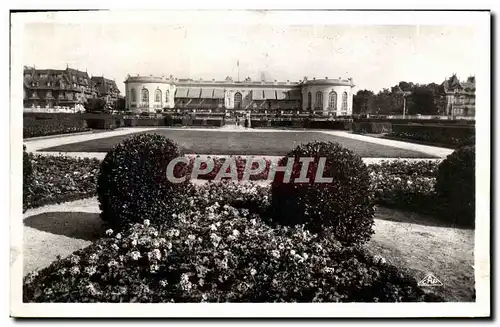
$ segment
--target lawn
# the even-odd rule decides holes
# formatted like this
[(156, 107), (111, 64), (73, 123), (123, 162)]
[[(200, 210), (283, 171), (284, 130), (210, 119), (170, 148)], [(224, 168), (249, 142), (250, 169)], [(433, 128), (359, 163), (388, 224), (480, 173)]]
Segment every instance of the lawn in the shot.
[[(166, 136), (176, 142), (184, 153), (195, 154), (243, 155), (257, 155), (280, 156), (284, 155), (299, 144), (315, 141), (330, 141), (339, 143), (365, 158), (435, 158), (434, 156), (420, 152), (396, 148), (318, 132), (232, 132), (210, 131), (157, 129), (146, 133), (155, 133)], [(62, 145), (43, 149), (39, 151), (62, 152), (107, 152), (114, 146), (131, 135), (131, 134)]]

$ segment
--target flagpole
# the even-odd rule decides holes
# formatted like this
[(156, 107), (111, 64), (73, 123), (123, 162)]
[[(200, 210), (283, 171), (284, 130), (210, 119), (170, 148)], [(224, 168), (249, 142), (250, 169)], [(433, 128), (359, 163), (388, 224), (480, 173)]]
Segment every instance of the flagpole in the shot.
[(239, 73), (239, 59), (237, 62), (237, 69), (238, 79), (238, 83), (240, 80), (239, 76), (240, 78)]

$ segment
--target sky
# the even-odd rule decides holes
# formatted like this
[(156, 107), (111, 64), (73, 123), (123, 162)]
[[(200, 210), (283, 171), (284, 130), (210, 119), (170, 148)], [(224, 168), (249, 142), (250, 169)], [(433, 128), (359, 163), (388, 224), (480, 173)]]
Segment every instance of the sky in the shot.
[(25, 65), (47, 68), (62, 69), (69, 67), (85, 71), (92, 75), (114, 79), (123, 94), (127, 74), (134, 75), (174, 76), (179, 78), (212, 79), (220, 80), (228, 76), (238, 79), (238, 60), (240, 80), (248, 77), (258, 80), (263, 72), (267, 79), (298, 81), (304, 78), (345, 78), (352, 77), (356, 86), (355, 90), (366, 89), (377, 91), (394, 85), (403, 80), (418, 83), (441, 83), (455, 72), (462, 80), (475, 73), (479, 60), (479, 52), (476, 47), (476, 31), (471, 25), (438, 25), (310, 25), (270, 24), (221, 24), (207, 22), (203, 24), (136, 23), (132, 24), (121, 22), (87, 24), (79, 21), (75, 23), (32, 23), (24, 25), (23, 61)]

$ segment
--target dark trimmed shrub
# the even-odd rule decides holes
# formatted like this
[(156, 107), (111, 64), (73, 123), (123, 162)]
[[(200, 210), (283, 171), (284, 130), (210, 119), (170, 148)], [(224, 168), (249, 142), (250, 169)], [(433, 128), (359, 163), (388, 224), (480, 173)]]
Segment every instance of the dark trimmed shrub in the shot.
[(23, 113), (23, 137), (26, 138), (44, 136), (62, 134), (84, 132), (89, 130), (86, 125), (85, 119), (84, 119), (82, 114), (64, 113)]
[[(171, 183), (167, 178), (167, 165), (172, 159), (182, 156), (177, 146), (170, 140), (160, 135), (154, 134), (139, 134), (126, 139), (109, 151), (101, 165), (98, 181), (97, 193), (100, 205), (102, 219), (109, 223), (113, 228), (118, 229), (125, 227), (130, 223), (137, 222), (147, 218), (153, 223), (160, 223), (167, 222), (183, 202), (182, 198), (186, 196), (190, 188), (188, 179), (182, 183)], [(176, 164), (174, 173), (176, 177), (186, 176), (187, 165)]]
[[(333, 233), (340, 242), (351, 244), (367, 242), (373, 233), (374, 209), (368, 169), (359, 156), (336, 143), (328, 142), (314, 142), (298, 146), (286, 156), (295, 158), (290, 183), (283, 183), (284, 173), (278, 172), (271, 188), (272, 196), (271, 212), (275, 223), (286, 225), (295, 225), (304, 224), (314, 232), (322, 232)], [(315, 157), (314, 162), (309, 163), (308, 182), (304, 183), (294, 182), (300, 174), (301, 168), (300, 157)], [(320, 157), (326, 158), (324, 171), (322, 177), (332, 177), (332, 182), (326, 183), (316, 183), (315, 178)], [(279, 166), (284, 166), (286, 158), (280, 160)]]
[(465, 146), (456, 150), (450, 155), (439, 165), (436, 183), (436, 192), (443, 204), (444, 214), (451, 221), (459, 225), (475, 226), (475, 146)]
[(92, 118), (87, 118), (86, 121), (88, 127), (92, 129), (113, 129), (117, 128), (115, 119), (114, 119), (110, 116), (106, 117)]

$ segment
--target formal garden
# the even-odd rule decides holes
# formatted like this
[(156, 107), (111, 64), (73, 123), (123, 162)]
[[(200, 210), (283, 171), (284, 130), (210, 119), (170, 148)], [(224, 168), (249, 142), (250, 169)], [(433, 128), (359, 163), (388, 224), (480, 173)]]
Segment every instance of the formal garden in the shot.
[[(450, 241), (450, 233), (469, 233), (475, 225), (475, 149), (472, 143), (462, 144), (444, 160), (434, 160), (432, 155), (347, 139), (327, 137), (318, 133), (303, 133), (299, 136), (289, 132), (275, 133), (271, 132), (216, 135), (217, 131), (153, 131), (66, 144), (33, 152), (24, 151), (23, 170), (23, 209), (29, 211), (43, 206), (96, 197), (103, 226), (90, 244), (24, 276), (23, 296), (24, 302), (356, 302), (475, 301), (472, 254), (460, 251), (461, 240)], [(319, 168), (319, 158), (327, 158), (323, 176), (333, 178), (330, 183), (292, 182), (300, 176), (301, 164), (294, 162), (290, 183), (284, 182), (284, 175), (278, 172), (271, 181), (266, 178), (274, 165), (284, 165), (286, 161), (265, 159), (265, 168), (247, 181), (242, 181), (248, 158), (252, 153), (291, 158), (314, 157), (307, 176), (313, 176)], [(438, 253), (446, 243), (450, 250), (435, 260), (457, 260), (441, 268), (449, 288), (426, 288), (418, 285), (424, 271), (414, 272), (421, 259), (406, 257), (397, 251), (432, 249)], [(188, 162), (176, 166), (175, 176), (189, 175), (197, 166), (196, 153), (210, 154), (215, 169), (195, 179), (173, 184), (166, 176), (169, 161), (188, 154)], [(242, 155), (235, 157), (237, 180), (214, 181), (215, 176), (225, 167), (226, 155)], [(42, 152), (105, 152), (105, 159), (47, 155)], [(362, 158), (371, 157), (385, 158), (390, 159), (367, 164)], [(402, 217), (414, 217), (413, 222), (396, 221)], [(412, 243), (417, 236), (430, 244)], [(217, 141), (225, 137), (233, 147)], [(399, 160), (393, 158), (420, 158), (425, 160)]]

